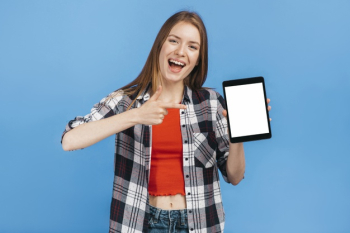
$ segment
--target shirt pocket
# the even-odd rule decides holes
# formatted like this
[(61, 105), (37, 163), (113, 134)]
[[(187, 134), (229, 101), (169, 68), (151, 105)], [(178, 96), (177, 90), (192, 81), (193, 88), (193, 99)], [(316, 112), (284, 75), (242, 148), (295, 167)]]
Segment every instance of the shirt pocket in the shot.
[(215, 133), (214, 131), (210, 132), (193, 133), (193, 142), (194, 148), (195, 166), (198, 167), (209, 168), (215, 165), (216, 161), (216, 150), (217, 144), (216, 140)]

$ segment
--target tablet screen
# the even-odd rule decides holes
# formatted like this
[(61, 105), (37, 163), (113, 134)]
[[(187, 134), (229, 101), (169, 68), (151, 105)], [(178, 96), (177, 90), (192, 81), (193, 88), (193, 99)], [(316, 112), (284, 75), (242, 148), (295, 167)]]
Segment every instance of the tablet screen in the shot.
[(249, 84), (230, 86), (225, 87), (226, 98), (228, 113), (228, 118), (231, 130), (231, 138), (238, 137), (242, 137), (251, 135), (264, 134), (269, 133), (269, 128), (267, 116), (266, 111), (265, 99), (264, 92), (263, 83), (253, 83)]

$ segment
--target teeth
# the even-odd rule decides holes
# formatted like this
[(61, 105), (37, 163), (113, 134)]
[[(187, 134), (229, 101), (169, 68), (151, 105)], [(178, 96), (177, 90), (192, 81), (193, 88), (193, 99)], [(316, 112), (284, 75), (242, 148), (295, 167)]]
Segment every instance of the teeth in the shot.
[(185, 64), (182, 63), (174, 60), (170, 60), (170, 62), (171, 62), (178, 65), (184, 66)]

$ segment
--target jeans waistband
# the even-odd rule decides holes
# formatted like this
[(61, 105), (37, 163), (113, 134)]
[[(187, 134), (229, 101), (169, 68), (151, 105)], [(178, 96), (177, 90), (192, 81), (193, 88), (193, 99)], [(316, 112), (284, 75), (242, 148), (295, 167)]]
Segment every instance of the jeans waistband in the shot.
[(150, 205), (150, 212), (151, 216), (154, 216), (154, 221), (157, 222), (159, 218), (160, 219), (165, 219), (163, 220), (172, 219), (179, 219), (181, 220), (181, 224), (184, 225), (187, 220), (187, 209), (173, 210), (164, 210)]

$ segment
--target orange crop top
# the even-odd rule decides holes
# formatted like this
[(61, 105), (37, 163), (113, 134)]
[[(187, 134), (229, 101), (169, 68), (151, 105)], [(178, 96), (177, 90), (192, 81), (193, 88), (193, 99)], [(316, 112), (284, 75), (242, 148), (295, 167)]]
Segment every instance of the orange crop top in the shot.
[(167, 109), (168, 113), (161, 124), (152, 126), (152, 147), (150, 177), (148, 189), (149, 194), (153, 196), (165, 196), (178, 194), (185, 195), (185, 190), (183, 170), (183, 151), (182, 138), (180, 124), (180, 118), (179, 109)]

